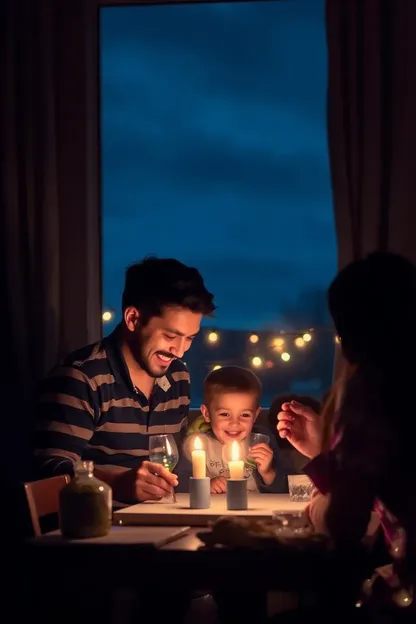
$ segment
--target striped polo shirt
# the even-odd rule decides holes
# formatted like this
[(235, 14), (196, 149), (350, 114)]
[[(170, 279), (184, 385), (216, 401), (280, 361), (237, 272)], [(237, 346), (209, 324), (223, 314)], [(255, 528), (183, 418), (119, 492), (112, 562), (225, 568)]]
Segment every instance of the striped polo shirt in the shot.
[(179, 450), (182, 438), (186, 431), (190, 400), (190, 377), (185, 365), (179, 360), (173, 360), (166, 375), (156, 380), (154, 390), (149, 400), (133, 385), (120, 348), (120, 325), (112, 334), (99, 342), (72, 353), (61, 364), (54, 368), (41, 385), (38, 404), (35, 438), (35, 464), (40, 477), (73, 472), (73, 464), (80, 459), (93, 460), (96, 465), (120, 468), (139, 467), (142, 461), (149, 457), (149, 435), (170, 433), (175, 436)]

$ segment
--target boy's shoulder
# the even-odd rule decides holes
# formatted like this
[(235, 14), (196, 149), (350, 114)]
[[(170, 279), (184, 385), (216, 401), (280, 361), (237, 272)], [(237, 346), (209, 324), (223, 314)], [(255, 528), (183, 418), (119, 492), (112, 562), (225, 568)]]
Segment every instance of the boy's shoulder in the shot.
[(201, 413), (189, 426), (187, 430), (187, 434), (190, 435), (196, 433), (206, 433), (210, 431), (211, 429), (211, 425), (205, 421), (205, 420)]

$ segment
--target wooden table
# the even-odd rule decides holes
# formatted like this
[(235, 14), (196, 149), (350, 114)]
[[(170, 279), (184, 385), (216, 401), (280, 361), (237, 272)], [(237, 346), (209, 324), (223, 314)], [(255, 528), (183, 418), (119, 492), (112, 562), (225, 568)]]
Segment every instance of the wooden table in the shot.
[[(280, 550), (252, 550), (202, 549), (197, 533), (209, 530), (207, 523), (220, 515), (249, 515), (253, 517), (270, 518), (273, 510), (299, 509), (304, 505), (290, 502), (287, 495), (250, 495), (250, 512), (227, 512), (224, 508), (224, 498), (219, 495), (214, 497), (210, 513), (188, 509), (186, 495), (180, 495), (177, 504), (152, 503), (135, 506), (114, 513), (116, 523), (119, 518), (131, 520), (132, 525), (114, 525), (107, 537), (88, 540), (65, 540), (56, 532), (35, 539), (24, 545), (19, 585), (23, 587), (33, 586), (34, 581), (40, 583), (40, 591), (44, 591), (44, 581), (38, 571), (48, 570), (47, 590), (49, 594), (62, 592), (63, 587), (73, 588), (81, 596), (93, 591), (110, 593), (119, 590), (154, 592), (156, 587), (168, 587), (170, 592), (198, 590), (241, 592), (255, 596), (273, 590), (299, 592), (305, 591), (328, 592), (334, 597), (338, 588), (348, 581), (352, 569), (362, 565), (353, 553), (350, 559), (325, 549), (310, 552), (288, 548)], [(166, 537), (178, 531), (183, 535), (174, 541)], [(155, 523), (152, 527), (143, 525), (150, 519)], [(201, 519), (194, 521), (193, 515)]]
[[(256, 518), (271, 518), (273, 510), (302, 509), (305, 504), (291, 502), (288, 495), (250, 494), (249, 499), (249, 509), (245, 512), (228, 512), (224, 509), (225, 497), (218, 495), (212, 497), (213, 503), (210, 510), (189, 510), (188, 495), (178, 495), (178, 503), (149, 503), (128, 507), (113, 514), (116, 522), (123, 518), (123, 525), (114, 526), (107, 537), (84, 540), (65, 540), (56, 532), (32, 540), (24, 546), (28, 564), (47, 566), (51, 569), (60, 568), (59, 583), (68, 576), (68, 583), (75, 570), (90, 565), (92, 560), (96, 569), (118, 569), (126, 572), (121, 576), (111, 577), (111, 586), (137, 585), (137, 560), (150, 573), (140, 577), (140, 586), (152, 585), (154, 576), (159, 574), (159, 569), (180, 570), (180, 574), (169, 574), (169, 586), (183, 588), (184, 584), (196, 590), (212, 586), (222, 586), (225, 578), (229, 587), (241, 587), (241, 570), (256, 570), (256, 574), (250, 575), (250, 587), (273, 589), (291, 589), (308, 586), (322, 582), (315, 570), (334, 565), (334, 554), (326, 550), (305, 553), (301, 550), (286, 548), (281, 550), (239, 550), (237, 557), (235, 551), (224, 549), (201, 549), (202, 544), (197, 535), (200, 531), (209, 531), (208, 522), (222, 515), (250, 516)], [(173, 533), (178, 530), (182, 537), (173, 541)], [(97, 581), (101, 586), (105, 580), (97, 576)], [(216, 569), (221, 569), (221, 574), (212, 574)], [(87, 583), (93, 583), (94, 579), (89, 578)]]
[(225, 493), (211, 496), (211, 507), (207, 509), (189, 509), (189, 494), (177, 494), (177, 503), (154, 501), (130, 506), (114, 512), (114, 523), (122, 525), (161, 525), (165, 526), (186, 525), (200, 527), (206, 527), (220, 517), (243, 517), (255, 520), (271, 520), (274, 511), (301, 511), (305, 508), (306, 503), (291, 501), (288, 494), (268, 494), (250, 493), (248, 499), (248, 510), (234, 511), (227, 510)]

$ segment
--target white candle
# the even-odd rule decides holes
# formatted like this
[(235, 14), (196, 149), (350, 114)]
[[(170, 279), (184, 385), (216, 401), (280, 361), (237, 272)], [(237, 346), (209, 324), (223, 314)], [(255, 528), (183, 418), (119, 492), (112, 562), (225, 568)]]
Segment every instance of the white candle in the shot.
[(236, 480), (240, 480), (244, 479), (244, 461), (239, 459), (239, 446), (236, 440), (232, 442), (231, 449), (231, 459), (228, 464), (230, 476), (230, 479)]
[(201, 441), (199, 437), (195, 437), (194, 448), (192, 452), (192, 474), (194, 479), (202, 479), (206, 478), (206, 453), (204, 449)]

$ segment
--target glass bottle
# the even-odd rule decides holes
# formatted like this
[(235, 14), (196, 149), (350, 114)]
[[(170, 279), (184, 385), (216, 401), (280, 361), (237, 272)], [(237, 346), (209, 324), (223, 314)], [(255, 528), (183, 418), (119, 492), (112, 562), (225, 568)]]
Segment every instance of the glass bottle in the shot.
[(63, 536), (69, 538), (85, 538), (100, 537), (108, 534), (111, 526), (112, 514), (112, 490), (110, 486), (94, 476), (94, 463), (90, 461), (80, 461), (75, 466), (75, 473), (73, 479), (61, 490), (59, 500), (59, 517), (60, 529)]

